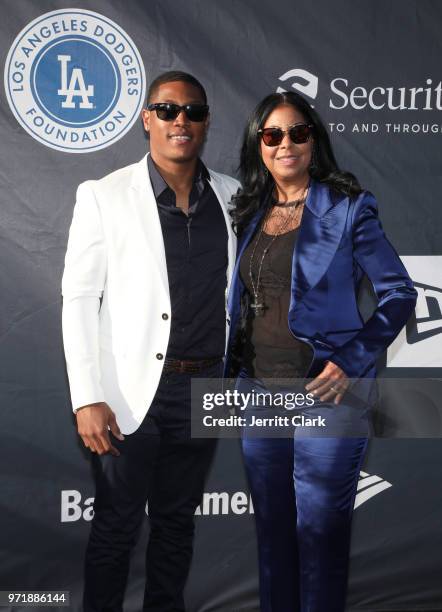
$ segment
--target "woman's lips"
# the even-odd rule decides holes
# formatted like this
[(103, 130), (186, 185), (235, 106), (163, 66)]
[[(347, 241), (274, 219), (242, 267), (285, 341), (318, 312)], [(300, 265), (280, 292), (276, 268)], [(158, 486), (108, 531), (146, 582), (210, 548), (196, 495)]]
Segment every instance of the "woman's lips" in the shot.
[(295, 165), (298, 163), (299, 157), (297, 156), (283, 156), (285, 157), (281, 157), (277, 158), (277, 161), (281, 164), (287, 166)]

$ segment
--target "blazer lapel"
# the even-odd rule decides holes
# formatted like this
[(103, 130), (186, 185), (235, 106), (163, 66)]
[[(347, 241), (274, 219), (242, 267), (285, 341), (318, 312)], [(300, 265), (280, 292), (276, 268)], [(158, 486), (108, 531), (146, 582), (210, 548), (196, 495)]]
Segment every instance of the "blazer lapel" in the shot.
[[(147, 245), (155, 259), (165, 291), (169, 293), (166, 257), (163, 237), (157, 205), (148, 173), (147, 154), (134, 167), (131, 185), (131, 203), (135, 211), (141, 229), (145, 237)], [(209, 171), (211, 175), (211, 185), (223, 212), (228, 233), (228, 287), (231, 281), (236, 251), (236, 239), (231, 226), (231, 220), (227, 208), (227, 203), (230, 199), (231, 195), (225, 188), (222, 182), (215, 175)]]
[(236, 309), (239, 309), (239, 296), (238, 289), (240, 285), (240, 277), (239, 273), (241, 258), (253, 235), (257, 226), (263, 217), (265, 211), (265, 207), (261, 207), (255, 214), (245, 229), (238, 244), (237, 254), (235, 267), (233, 272), (232, 281), (228, 297), (228, 308), (229, 312), (233, 317)]
[(247, 226), (239, 242), (238, 251), (238, 260), (240, 259), (243, 253), (247, 247), (258, 225), (262, 219), (264, 215), (265, 211), (265, 207), (263, 206), (256, 212)]
[(156, 262), (164, 288), (169, 295), (167, 268), (164, 244), (160, 220), (156, 201), (149, 178), (147, 162), (147, 154), (134, 167), (133, 175), (130, 187), (130, 198), (131, 204), (135, 211), (142, 231), (146, 239), (146, 243)]
[(236, 236), (234, 233), (232, 225), (232, 220), (229, 213), (228, 204), (230, 202), (232, 195), (226, 188), (222, 182), (211, 170), (209, 170), (211, 187), (217, 198), (223, 213), (228, 235), (228, 242), (227, 246), (228, 250), (228, 258), (227, 281), (226, 296), (230, 295), (229, 294), (234, 269), (236, 254)]
[(320, 280), (327, 270), (335, 254), (341, 239), (346, 223), (349, 199), (346, 195), (333, 201), (327, 185), (312, 181), (305, 207), (297, 242), (294, 249), (292, 263), (292, 278), (290, 311), (297, 307), (306, 295)]

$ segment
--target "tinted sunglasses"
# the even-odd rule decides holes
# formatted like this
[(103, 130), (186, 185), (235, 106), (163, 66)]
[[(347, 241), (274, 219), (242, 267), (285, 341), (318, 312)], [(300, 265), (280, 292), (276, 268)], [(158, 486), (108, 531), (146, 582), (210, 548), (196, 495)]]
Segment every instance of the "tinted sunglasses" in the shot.
[(164, 121), (171, 121), (177, 118), (181, 111), (184, 111), (188, 119), (193, 122), (202, 122), (207, 118), (210, 106), (202, 104), (189, 104), (181, 106), (173, 103), (154, 103), (147, 106), (148, 111), (155, 110), (158, 118)]
[(271, 147), (280, 145), (286, 133), (288, 133), (292, 142), (296, 144), (302, 144), (308, 141), (312, 133), (313, 124), (307, 124), (299, 123), (289, 127), (286, 131), (276, 127), (263, 128), (258, 131), (265, 145)]

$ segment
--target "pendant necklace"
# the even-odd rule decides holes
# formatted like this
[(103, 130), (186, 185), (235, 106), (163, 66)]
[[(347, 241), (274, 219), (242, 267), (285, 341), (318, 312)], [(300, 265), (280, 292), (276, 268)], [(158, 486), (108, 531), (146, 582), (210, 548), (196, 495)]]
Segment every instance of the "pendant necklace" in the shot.
[[(249, 260), (249, 275), (253, 297), (249, 307), (253, 310), (255, 317), (263, 316), (266, 308), (260, 285), (261, 274), (264, 260), (270, 248), (278, 237), (284, 233), (284, 231), (289, 225), (291, 221), (298, 222), (307, 194), (308, 184), (304, 191), (303, 197), (298, 200), (286, 203), (274, 202), (265, 216), (262, 223)], [(258, 266), (258, 270), (256, 278), (256, 284), (252, 271), (255, 254), (266, 225), (271, 215), (272, 210), (274, 206), (281, 207), (293, 208), (294, 212), (286, 216), (277, 229), (277, 233), (273, 234), (270, 243), (263, 250)], [(279, 213), (277, 217), (283, 217)]]

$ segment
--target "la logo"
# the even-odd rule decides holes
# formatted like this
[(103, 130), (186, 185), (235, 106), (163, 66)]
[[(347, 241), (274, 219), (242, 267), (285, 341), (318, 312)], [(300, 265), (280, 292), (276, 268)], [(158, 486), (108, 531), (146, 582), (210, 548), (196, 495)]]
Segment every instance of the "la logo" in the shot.
[(94, 95), (94, 85), (89, 85), (86, 87), (82, 70), (79, 68), (74, 68), (73, 67), (68, 87), (68, 64), (71, 60), (71, 55), (58, 55), (57, 58), (61, 65), (61, 87), (58, 91), (58, 96), (65, 96), (65, 100), (61, 104), (62, 108), (76, 108), (76, 104), (73, 100), (74, 97), (80, 97), (79, 109), (89, 109), (93, 108), (93, 104), (88, 99)]

